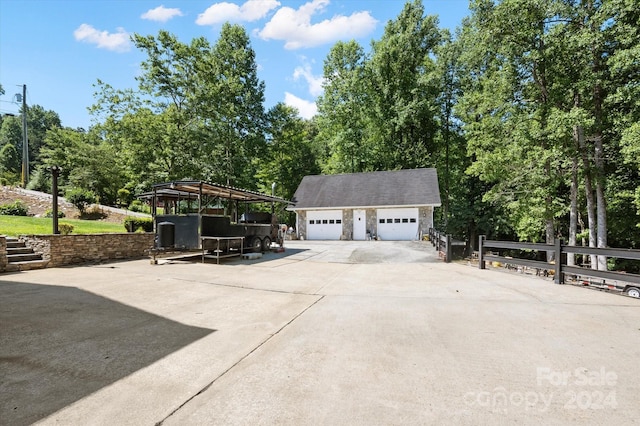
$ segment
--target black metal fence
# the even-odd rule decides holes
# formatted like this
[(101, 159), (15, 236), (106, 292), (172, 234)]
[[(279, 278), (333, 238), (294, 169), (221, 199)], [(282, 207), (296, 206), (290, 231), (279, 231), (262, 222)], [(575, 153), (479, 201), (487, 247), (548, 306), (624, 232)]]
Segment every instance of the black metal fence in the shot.
[[(596, 270), (579, 266), (570, 266), (563, 262), (563, 254), (568, 253), (603, 256), (636, 260), (640, 260), (640, 250), (613, 248), (598, 248), (578, 246), (565, 246), (560, 239), (556, 239), (553, 244), (514, 242), (487, 240), (483, 234), (479, 238), (478, 260), (480, 269), (485, 269), (485, 261), (493, 261), (534, 268), (554, 271), (554, 282), (558, 284), (564, 284), (564, 274), (571, 274), (640, 284), (640, 275), (609, 271)], [(488, 249), (501, 249), (541, 251), (554, 253), (555, 263), (521, 258), (501, 256), (484, 252)]]

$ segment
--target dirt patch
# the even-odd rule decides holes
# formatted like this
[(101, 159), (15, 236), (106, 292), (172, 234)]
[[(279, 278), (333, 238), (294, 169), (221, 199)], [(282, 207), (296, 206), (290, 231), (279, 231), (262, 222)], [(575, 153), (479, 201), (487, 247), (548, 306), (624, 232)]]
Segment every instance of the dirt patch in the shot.
[[(29, 209), (27, 215), (37, 217), (44, 217), (47, 211), (52, 209), (52, 197), (45, 194), (41, 195), (37, 195), (22, 192), (18, 189), (6, 186), (0, 186), (0, 205), (5, 204), (12, 203), (18, 200), (22, 201)], [(81, 217), (77, 208), (70, 203), (59, 198), (58, 203), (58, 210), (64, 213), (66, 218), (77, 219), (86, 219), (103, 221), (107, 222), (122, 223), (126, 215), (104, 210), (97, 206), (92, 206), (88, 215)]]

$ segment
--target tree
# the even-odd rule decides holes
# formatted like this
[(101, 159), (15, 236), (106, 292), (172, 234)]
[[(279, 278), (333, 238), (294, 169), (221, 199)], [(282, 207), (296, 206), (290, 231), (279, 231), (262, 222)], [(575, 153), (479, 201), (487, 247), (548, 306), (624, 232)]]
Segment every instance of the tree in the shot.
[(607, 63), (611, 72), (611, 78), (618, 83), (609, 93), (606, 102), (612, 109), (615, 126), (620, 136), (621, 153), (625, 164), (635, 170), (636, 176), (630, 183), (631, 187), (622, 192), (614, 190), (614, 194), (626, 194), (627, 201), (634, 198), (637, 211), (635, 218), (640, 229), (640, 177), (636, 177), (640, 170), (640, 88), (637, 83), (640, 78), (640, 12), (635, 2), (627, 0), (611, 0), (603, 5), (607, 16), (612, 16), (611, 23), (606, 30), (607, 35), (612, 39), (616, 49), (608, 58)]
[[(299, 117), (297, 110), (282, 103), (277, 103), (267, 114), (269, 123), (266, 156), (254, 159), (258, 166), (257, 178), (259, 183), (258, 189), (268, 194), (271, 190), (270, 185), (275, 182), (278, 196), (288, 199), (292, 198), (302, 178), (307, 175), (319, 174), (320, 170), (317, 160), (317, 154), (314, 150), (313, 143), (317, 131), (313, 122), (304, 120)], [(285, 221), (291, 223), (293, 217), (288, 217)]]
[(262, 104), (264, 97), (264, 83), (258, 79), (254, 53), (243, 27), (225, 24), (214, 47), (203, 37), (193, 39), (189, 44), (182, 43), (174, 35), (162, 30), (156, 36), (134, 35), (133, 39), (136, 46), (148, 55), (141, 65), (143, 72), (138, 78), (138, 93), (130, 89), (119, 90), (99, 81), (96, 104), (92, 108), (93, 115), (100, 121), (100, 132), (112, 147), (127, 176), (126, 189), (137, 192), (159, 181), (189, 178), (206, 180), (253, 188), (256, 166), (251, 159), (260, 155), (264, 147), (265, 114)]
[(18, 181), (19, 177), (20, 163), (18, 152), (13, 144), (7, 143), (0, 150), (0, 179), (3, 185), (9, 184), (13, 184)]
[(40, 162), (40, 150), (44, 142), (47, 131), (53, 129), (61, 127), (61, 122), (58, 114), (54, 111), (50, 110), (45, 110), (41, 105), (31, 105), (27, 111), (27, 121), (28, 125), (27, 129), (29, 148), (29, 160), (32, 169), (36, 169)]
[(550, 120), (552, 108), (551, 89), (549, 85), (552, 70), (549, 66), (554, 53), (547, 44), (546, 22), (554, 13), (549, 2), (530, 2), (514, 0), (502, 2), (497, 6), (485, 1), (475, 2), (473, 16), (465, 25), (472, 27), (463, 33), (462, 43), (469, 52), (466, 57), (470, 78), (457, 108), (465, 123), (465, 131), (469, 141), (469, 150), (475, 157), (469, 171), (484, 181), (494, 184), (485, 196), (486, 200), (507, 206), (511, 219), (511, 225), (521, 239), (538, 240), (543, 230), (548, 243), (555, 238), (555, 218), (562, 213), (562, 203), (555, 199), (559, 162), (558, 143), (551, 131)]
[(18, 117), (8, 116), (2, 120), (2, 125), (0, 128), (0, 179), (6, 184), (14, 184), (18, 182), (20, 177), (22, 156), (22, 126)]
[(366, 139), (367, 127), (367, 112), (369, 101), (369, 90), (366, 74), (366, 57), (362, 48), (358, 43), (352, 40), (348, 42), (338, 42), (333, 46), (324, 62), (324, 94), (317, 99), (318, 111), (319, 140), (327, 145), (331, 154), (326, 160), (325, 171), (334, 173), (345, 172), (362, 172), (374, 168), (375, 148), (370, 140)]
[(203, 119), (200, 129), (204, 143), (200, 147), (201, 158), (206, 160), (200, 163), (203, 173), (211, 180), (242, 187), (255, 188), (254, 178), (256, 169), (251, 159), (264, 153), (265, 141), (264, 83), (258, 77), (254, 51), (251, 46), (249, 38), (242, 26), (225, 23), (222, 28), (219, 39), (205, 60), (197, 64), (196, 81), (203, 90), (198, 91), (197, 102), (198, 111)]
[(421, 0), (406, 3), (404, 8), (396, 19), (388, 22), (381, 40), (373, 43), (370, 65), (372, 86), (371, 91), (374, 119), (375, 137), (380, 141), (383, 148), (377, 155), (379, 159), (378, 169), (416, 168), (434, 165), (432, 155), (437, 149), (434, 142), (438, 127), (435, 120), (438, 110), (436, 99), (438, 83), (434, 78), (434, 61), (432, 56), (441, 39), (441, 34), (437, 26), (437, 18), (433, 16), (425, 16)]
[(59, 185), (66, 189), (78, 189), (91, 192), (96, 195), (102, 204), (115, 204), (117, 200), (117, 193), (124, 185), (125, 177), (122, 165), (118, 160), (118, 156), (112, 145), (102, 140), (95, 128), (86, 133), (80, 132), (70, 129), (55, 129), (48, 131), (42, 151), (43, 164), (45, 167), (58, 166), (62, 168), (59, 179)]

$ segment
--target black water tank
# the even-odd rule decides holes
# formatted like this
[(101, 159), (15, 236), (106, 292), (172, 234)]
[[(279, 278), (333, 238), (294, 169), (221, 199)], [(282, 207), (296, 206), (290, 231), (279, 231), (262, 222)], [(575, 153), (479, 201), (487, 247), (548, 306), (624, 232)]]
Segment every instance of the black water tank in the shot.
[(175, 243), (175, 224), (171, 222), (160, 222), (157, 226), (158, 237), (159, 247), (164, 248), (169, 248), (174, 247)]

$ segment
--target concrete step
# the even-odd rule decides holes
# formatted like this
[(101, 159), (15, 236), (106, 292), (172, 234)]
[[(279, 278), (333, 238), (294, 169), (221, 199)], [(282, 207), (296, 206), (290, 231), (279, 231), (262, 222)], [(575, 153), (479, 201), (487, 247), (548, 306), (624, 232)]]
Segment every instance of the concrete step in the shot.
[(9, 263), (6, 267), (6, 272), (14, 272), (31, 270), (36, 269), (43, 269), (47, 267), (48, 261), (42, 260), (34, 260), (30, 261), (24, 261)]
[(30, 253), (24, 254), (7, 254), (7, 260), (9, 264), (20, 262), (35, 261), (42, 261), (42, 255), (31, 251)]
[(8, 271), (24, 271), (34, 269), (41, 269), (46, 267), (49, 262), (42, 259), (42, 254), (34, 252), (32, 248), (26, 246), (25, 242), (24, 242), (12, 237), (6, 239), (7, 245), (7, 256), (6, 254), (7, 264), (5, 270)]
[(7, 247), (7, 253), (8, 255), (27, 254), (33, 253), (33, 249), (24, 246), (22, 247)]
[(25, 243), (14, 238), (6, 238), (7, 248), (20, 248), (25, 247)]

